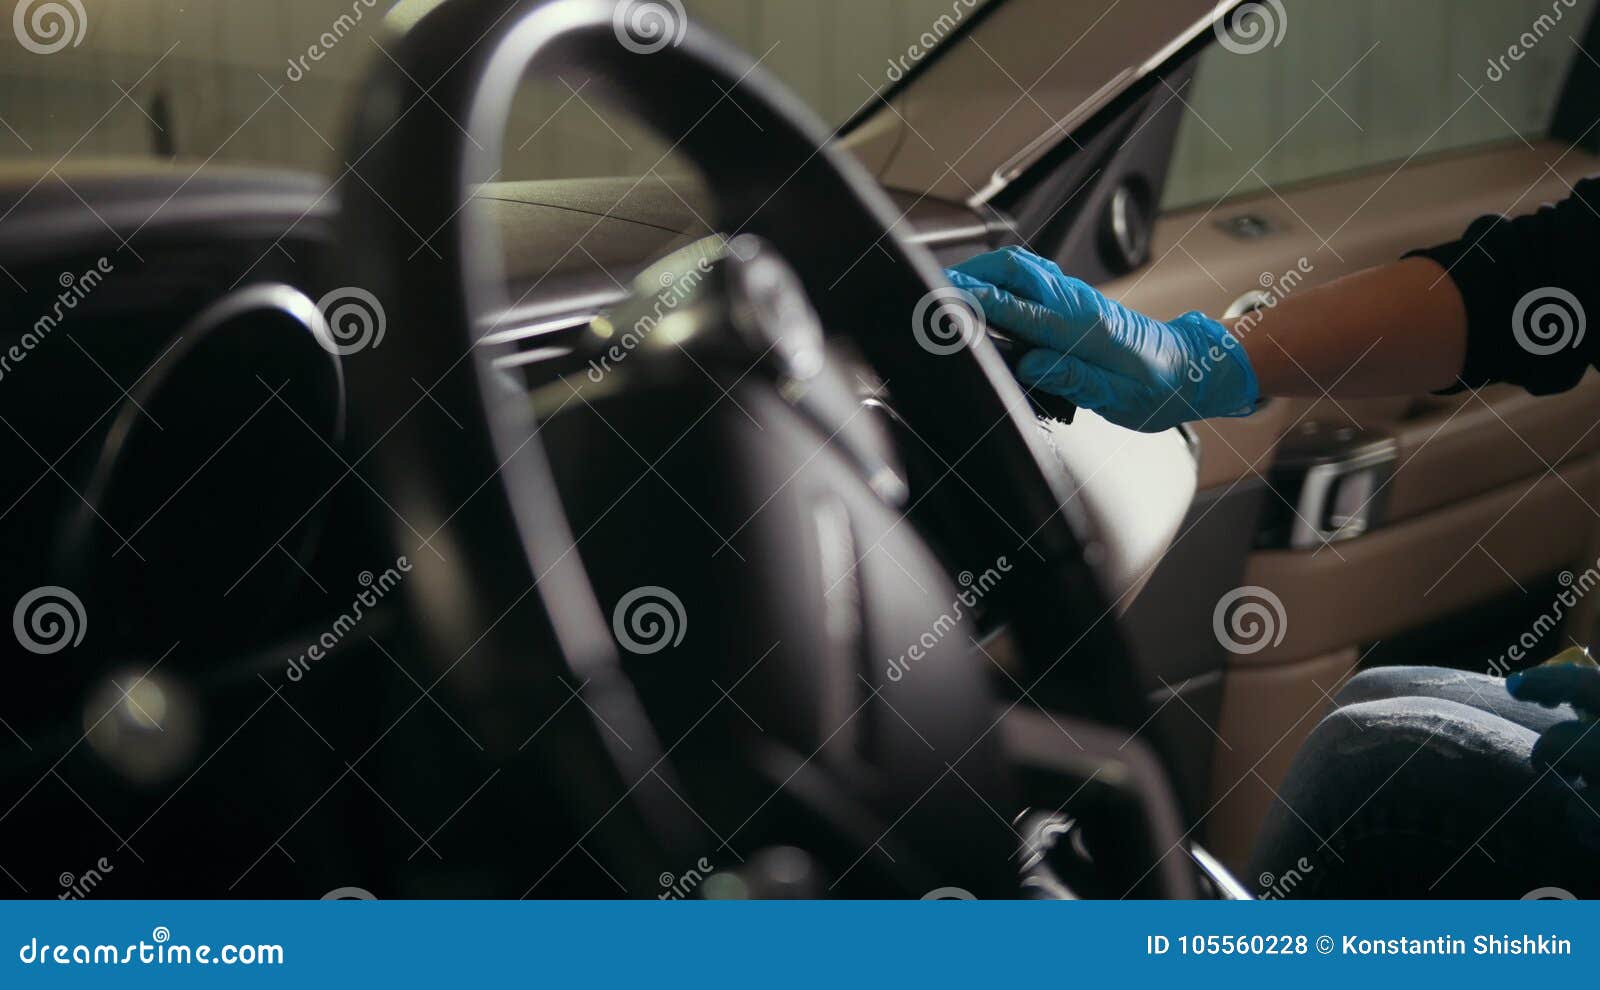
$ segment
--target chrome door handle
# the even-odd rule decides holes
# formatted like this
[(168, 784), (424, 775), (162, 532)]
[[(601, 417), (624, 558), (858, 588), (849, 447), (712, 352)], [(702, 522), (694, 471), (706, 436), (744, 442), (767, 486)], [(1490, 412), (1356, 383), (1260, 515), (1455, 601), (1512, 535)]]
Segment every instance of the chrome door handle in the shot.
[(1397, 464), (1397, 443), (1391, 436), (1350, 427), (1311, 422), (1284, 440), (1270, 474), (1270, 482), (1293, 512), (1263, 532), (1262, 546), (1293, 549), (1308, 549), (1364, 535), (1383, 523), (1389, 483)]
[(1259, 289), (1252, 289), (1242, 294), (1231, 303), (1223, 313), (1224, 319), (1234, 319), (1256, 310), (1262, 309), (1272, 305), (1273, 299), (1268, 293)]

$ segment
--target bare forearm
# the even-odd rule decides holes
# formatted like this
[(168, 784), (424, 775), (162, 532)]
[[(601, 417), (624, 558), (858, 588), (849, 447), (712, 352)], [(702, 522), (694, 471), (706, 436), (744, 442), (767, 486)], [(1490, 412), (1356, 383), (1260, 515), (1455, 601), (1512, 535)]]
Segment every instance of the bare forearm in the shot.
[(1256, 374), (1262, 396), (1321, 396), (1325, 390), (1336, 397), (1363, 397), (1419, 393), (1453, 385), (1462, 367), (1466, 347), (1467, 325), (1465, 306), (1454, 283), (1435, 262), (1420, 257), (1352, 274), (1329, 284), (1295, 293), (1273, 307), (1223, 322), (1243, 345)]

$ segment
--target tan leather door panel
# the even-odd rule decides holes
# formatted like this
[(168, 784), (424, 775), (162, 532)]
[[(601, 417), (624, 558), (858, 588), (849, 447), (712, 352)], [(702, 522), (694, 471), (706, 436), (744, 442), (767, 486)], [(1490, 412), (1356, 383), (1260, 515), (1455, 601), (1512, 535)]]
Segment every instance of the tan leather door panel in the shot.
[[(1311, 550), (1256, 550), (1246, 568), (1245, 583), (1268, 589), (1281, 600), (1286, 621), (1281, 643), (1229, 661), (1212, 776), (1212, 802), (1205, 821), (1209, 845), (1231, 866), (1240, 866), (1294, 751), (1327, 709), (1340, 680), (1356, 667), (1361, 646), (1428, 624), (1559, 570), (1582, 556), (1600, 517), (1591, 506), (1600, 478), (1600, 377), (1592, 374), (1579, 388), (1560, 396), (1536, 398), (1509, 386), (1456, 395), (1353, 401), (1275, 400), (1251, 418), (1200, 424), (1203, 489), (1266, 483), (1279, 442), (1295, 431), (1349, 425), (1395, 440), (1395, 468), (1383, 491), (1384, 513), (1371, 533)], [(1299, 289), (1397, 258), (1408, 249), (1453, 239), (1477, 214), (1525, 212), (1569, 194), (1569, 184), (1600, 167), (1597, 158), (1551, 145), (1513, 144), (1234, 199), (1212, 208), (1167, 215), (1157, 224), (1155, 262), (1140, 272), (1103, 288), (1130, 305), (1165, 317), (1194, 307), (1218, 314), (1246, 292), (1279, 285), (1291, 269), (1305, 273)], [(1244, 240), (1223, 226), (1243, 215), (1265, 221), (1269, 233)]]

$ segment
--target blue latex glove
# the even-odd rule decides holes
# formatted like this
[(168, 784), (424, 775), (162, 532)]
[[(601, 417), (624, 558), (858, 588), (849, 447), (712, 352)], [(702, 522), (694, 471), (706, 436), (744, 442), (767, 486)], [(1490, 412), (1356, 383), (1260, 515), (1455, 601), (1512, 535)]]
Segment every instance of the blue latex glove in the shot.
[(1600, 716), (1600, 668), (1575, 665), (1551, 665), (1537, 667), (1509, 676), (1506, 682), (1509, 693), (1520, 700), (1535, 702), (1547, 707), (1569, 704), (1576, 709), (1580, 718), (1554, 724), (1540, 736), (1533, 749), (1532, 760), (1536, 766), (1549, 766), (1568, 776), (1581, 776), (1592, 786), (1600, 786), (1600, 725), (1595, 722)]
[(1163, 323), (1113, 302), (1085, 283), (1065, 275), (1055, 263), (1015, 246), (973, 257), (946, 272), (952, 283), (977, 298), (988, 324), (1035, 346), (1015, 367), (1020, 382), (1066, 398), (1122, 426), (1145, 432), (1158, 432), (1188, 421), (1217, 417), (1250, 415), (1257, 406), (1260, 385), (1243, 349), (1221, 324), (1196, 311)]

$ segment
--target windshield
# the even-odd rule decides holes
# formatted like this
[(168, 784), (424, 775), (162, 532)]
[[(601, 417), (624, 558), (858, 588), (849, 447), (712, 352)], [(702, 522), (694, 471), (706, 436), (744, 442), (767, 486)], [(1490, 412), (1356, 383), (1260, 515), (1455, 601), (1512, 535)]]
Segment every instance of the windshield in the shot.
[[(268, 2), (196, 3), (191, 0), (18, 0), (9, 30), (0, 30), (0, 156), (61, 166), (109, 156), (282, 166), (334, 173), (350, 96), (375, 60), (384, 59), (388, 28), (410, 26), (440, 0), (272, 0)], [(837, 127), (914, 69), (989, 0), (619, 0), (615, 20), (620, 40), (643, 51), (670, 42), (685, 17), (713, 28), (755, 56), (814, 109), (830, 127)], [(651, 136), (602, 106), (584, 78), (528, 86), (510, 126), (506, 177), (537, 178), (629, 174), (647, 169), (663, 152)]]

